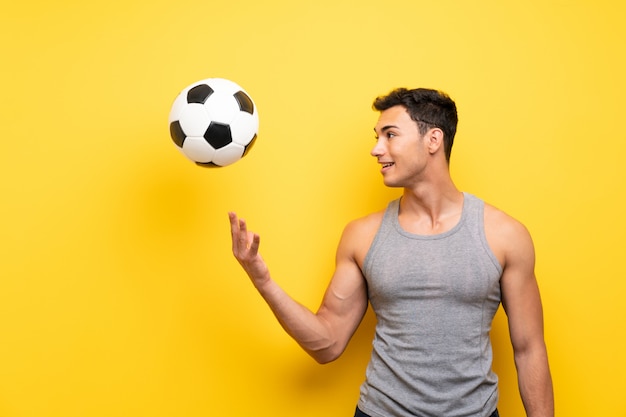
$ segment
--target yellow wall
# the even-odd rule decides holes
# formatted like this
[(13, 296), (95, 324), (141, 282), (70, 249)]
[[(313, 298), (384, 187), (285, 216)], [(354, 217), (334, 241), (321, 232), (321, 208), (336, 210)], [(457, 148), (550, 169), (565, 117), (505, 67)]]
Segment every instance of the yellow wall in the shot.
[[(343, 226), (350, 219), (383, 207), (399, 191), (385, 189), (369, 151), (374, 144), (371, 99), (397, 86), (445, 89), (457, 102), (461, 119), (452, 161), (453, 175), (461, 189), (475, 193), (523, 221), (534, 235), (558, 410), (560, 416), (626, 415), (623, 382), (626, 375), (624, 213), (626, 139), (624, 133), (626, 6), (616, 1), (417, 1), (413, 0), (209, 1), (27, 1), (4, 3), (0, 17), (1, 96), (0, 213), (0, 417), (107, 416), (351, 416), (368, 357), (373, 320), (370, 314), (343, 358), (327, 366), (316, 365), (283, 333), (230, 254), (227, 210), (237, 210), (263, 238), (263, 252), (277, 280), (298, 299), (315, 310), (332, 270), (334, 251)], [(252, 95), (260, 110), (260, 136), (251, 154), (233, 166), (213, 171), (196, 167), (179, 154), (169, 138), (167, 116), (174, 97), (187, 84), (211, 76), (236, 80)], [(500, 409), (506, 417), (522, 416), (504, 315), (499, 312), (494, 329), (496, 367), (502, 382)]]

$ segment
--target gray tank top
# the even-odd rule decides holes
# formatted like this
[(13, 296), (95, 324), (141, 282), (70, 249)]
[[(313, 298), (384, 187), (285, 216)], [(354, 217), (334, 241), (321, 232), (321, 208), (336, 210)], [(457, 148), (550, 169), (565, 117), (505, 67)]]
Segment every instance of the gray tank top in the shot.
[(373, 417), (487, 417), (495, 410), (498, 400), (497, 377), (492, 370), (492, 352), (489, 334), (493, 318), (500, 304), (500, 279), (502, 268), (486, 241), (483, 218), (484, 202), (472, 195), (465, 193), (461, 220), (449, 231), (435, 235), (414, 235), (403, 230), (398, 222), (399, 199), (389, 203), (381, 225), (365, 258), (363, 271), (367, 281), (369, 299), (377, 320), (372, 352), (358, 404), (361, 410)]

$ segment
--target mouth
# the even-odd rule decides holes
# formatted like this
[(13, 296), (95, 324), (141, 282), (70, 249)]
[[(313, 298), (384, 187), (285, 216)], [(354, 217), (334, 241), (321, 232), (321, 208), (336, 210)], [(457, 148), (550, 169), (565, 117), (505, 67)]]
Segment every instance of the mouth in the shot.
[(393, 162), (384, 162), (386, 163), (381, 163), (383, 169), (388, 168), (396, 164)]

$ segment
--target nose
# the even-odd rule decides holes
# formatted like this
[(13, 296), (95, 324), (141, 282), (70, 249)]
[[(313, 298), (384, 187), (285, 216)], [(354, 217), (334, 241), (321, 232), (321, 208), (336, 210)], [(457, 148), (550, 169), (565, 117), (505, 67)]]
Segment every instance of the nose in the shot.
[(383, 155), (384, 155), (385, 151), (384, 145), (382, 142), (382, 138), (378, 138), (375, 145), (372, 149), (370, 153), (372, 156), (377, 158)]

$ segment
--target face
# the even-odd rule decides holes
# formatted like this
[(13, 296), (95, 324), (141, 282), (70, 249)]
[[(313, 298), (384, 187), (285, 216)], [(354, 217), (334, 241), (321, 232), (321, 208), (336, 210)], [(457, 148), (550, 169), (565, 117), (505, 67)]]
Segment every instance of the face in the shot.
[(426, 166), (428, 153), (425, 136), (420, 135), (417, 124), (409, 115), (404, 106), (395, 106), (381, 112), (379, 119), (375, 127), (376, 138), (377, 142), (371, 152), (372, 156), (376, 157), (380, 165), (385, 185), (392, 187), (409, 187), (419, 179)]

